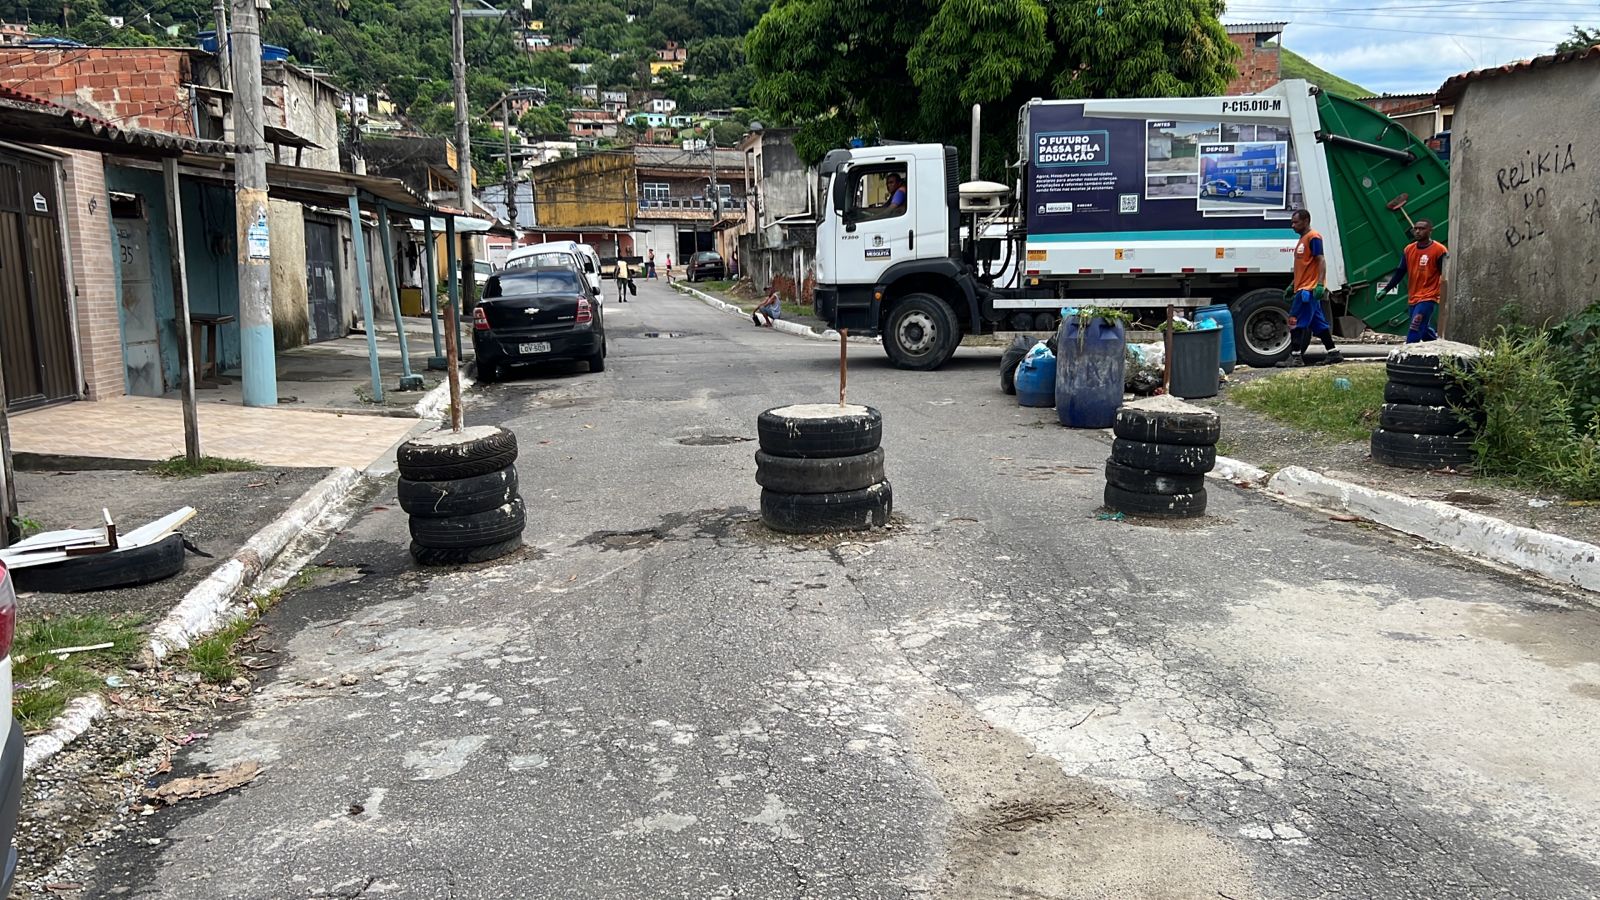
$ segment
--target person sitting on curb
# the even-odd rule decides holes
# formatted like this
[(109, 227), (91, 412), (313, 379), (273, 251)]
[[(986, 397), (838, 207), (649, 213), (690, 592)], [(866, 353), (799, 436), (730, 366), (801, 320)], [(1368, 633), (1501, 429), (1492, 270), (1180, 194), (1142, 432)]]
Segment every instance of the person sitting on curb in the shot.
[(774, 321), (781, 318), (781, 296), (775, 288), (770, 290), (763, 302), (751, 316), (754, 323), (759, 327), (772, 327)]

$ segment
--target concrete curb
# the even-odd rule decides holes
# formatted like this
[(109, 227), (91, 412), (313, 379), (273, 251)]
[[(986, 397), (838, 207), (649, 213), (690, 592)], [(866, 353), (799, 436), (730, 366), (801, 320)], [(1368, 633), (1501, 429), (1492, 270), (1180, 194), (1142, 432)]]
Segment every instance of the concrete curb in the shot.
[(243, 546), (184, 597), (153, 630), (149, 639), (148, 652), (158, 662), (174, 651), (186, 649), (195, 637), (209, 633), (227, 622), (227, 611), (250, 586), (256, 578), (306, 526), (330, 508), (344, 500), (362, 481), (362, 474), (353, 468), (340, 468), (331, 473), (307, 491), (273, 522), (259, 530)]
[(1269, 476), (1263, 469), (1220, 456), (1211, 475), (1222, 480), (1263, 487), (1268, 496), (1300, 505), (1357, 516), (1467, 555), (1543, 577), (1560, 584), (1600, 593), (1600, 546), (1521, 526), (1437, 501), (1413, 498), (1336, 479), (1293, 465)]
[[(417, 416), (423, 419), (441, 418), (449, 402), (449, 383), (447, 378), (423, 396), (414, 407)], [(461, 390), (464, 396), (468, 388), (475, 384), (475, 380), (463, 374), (460, 379)]]
[[(839, 339), (839, 333), (831, 329), (821, 333), (801, 324), (780, 319), (773, 323), (772, 328), (777, 331), (810, 339), (836, 344)], [(689, 295), (714, 308), (746, 318), (751, 315), (736, 305), (725, 302), (680, 282), (673, 282), (671, 286), (678, 291)], [(864, 338), (850, 338), (850, 343), (875, 344), (876, 340)]]
[(70, 701), (62, 713), (55, 718), (49, 731), (27, 739), (24, 753), (23, 768), (24, 775), (52, 757), (67, 745), (87, 731), (94, 721), (104, 713), (105, 707), (102, 698), (97, 694), (89, 694)]

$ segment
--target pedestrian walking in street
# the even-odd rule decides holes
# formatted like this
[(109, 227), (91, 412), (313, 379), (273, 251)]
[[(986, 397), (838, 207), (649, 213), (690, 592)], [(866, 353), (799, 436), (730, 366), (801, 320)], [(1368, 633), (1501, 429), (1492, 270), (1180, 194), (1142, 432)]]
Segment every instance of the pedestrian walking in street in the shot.
[(1413, 226), (1414, 241), (1403, 248), (1398, 265), (1389, 282), (1382, 290), (1382, 294), (1391, 293), (1403, 278), (1408, 282), (1408, 303), (1411, 315), (1411, 323), (1406, 339), (1407, 343), (1436, 340), (1438, 335), (1433, 323), (1441, 303), (1445, 285), (1444, 265), (1449, 251), (1441, 242), (1432, 240), (1432, 222), (1421, 218)]
[(655, 255), (655, 251), (652, 247), (648, 252), (646, 267), (646, 278), (654, 280), (657, 276), (657, 271)]
[(632, 283), (632, 275), (629, 265), (625, 259), (618, 257), (616, 271), (616, 279), (618, 286), (619, 302), (627, 303), (629, 295), (634, 289)]
[(781, 318), (781, 296), (777, 290), (769, 287), (769, 291), (763, 302), (751, 316), (754, 323), (759, 327), (772, 327), (774, 321)]
[(672, 282), (672, 271), (673, 267), (672, 258), (669, 252), (665, 258), (665, 275), (666, 279), (669, 284)]
[(1311, 228), (1311, 215), (1306, 209), (1298, 209), (1291, 215), (1291, 226), (1300, 236), (1296, 246), (1291, 287), (1287, 293), (1292, 294), (1288, 323), (1291, 330), (1290, 357), (1277, 363), (1277, 367), (1286, 368), (1303, 366), (1305, 353), (1313, 336), (1319, 337), (1325, 348), (1324, 364), (1342, 362), (1342, 354), (1335, 348), (1330, 325), (1320, 303), (1326, 292), (1325, 286), (1326, 264), (1324, 240), (1321, 234)]

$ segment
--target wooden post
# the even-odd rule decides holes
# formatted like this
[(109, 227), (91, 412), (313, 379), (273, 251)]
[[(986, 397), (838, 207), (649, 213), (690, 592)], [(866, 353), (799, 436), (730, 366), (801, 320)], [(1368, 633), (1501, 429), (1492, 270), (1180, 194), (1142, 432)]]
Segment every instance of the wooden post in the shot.
[(1173, 363), (1173, 350), (1175, 346), (1174, 335), (1174, 325), (1175, 313), (1173, 304), (1167, 304), (1166, 309), (1166, 326), (1164, 336), (1164, 365), (1163, 388), (1164, 393), (1170, 394), (1170, 387)]
[(846, 406), (847, 367), (847, 355), (848, 333), (847, 328), (840, 328), (840, 359), (839, 402), (841, 407)]
[(359, 293), (362, 306), (370, 364), (371, 385), (374, 402), (382, 402), (383, 396), (379, 355), (377, 344), (375, 314), (366, 249), (365, 234), (360, 215), (358, 196), (351, 195), (348, 200), (352, 232), (352, 240)]
[(0, 523), (0, 548), (9, 547), (15, 538), (21, 539), (20, 529), (17, 524), (18, 512), (16, 500), (15, 483), (7, 408), (8, 402), (5, 389), (2, 366), (0, 369), (0, 511), (5, 521)]
[(176, 157), (163, 159), (163, 166), (172, 276), (180, 375), (180, 393), (183, 409), (186, 457), (189, 463), (197, 465), (202, 455), (195, 390), (192, 332), (186, 277), (186, 259), (184, 250), (181, 195)]
[(451, 425), (452, 432), (459, 433), (463, 426), (463, 417), (459, 368), (459, 336), (457, 328), (458, 311), (461, 294), (456, 250), (457, 246), (456, 220), (454, 216), (446, 216), (446, 241), (448, 257), (448, 303), (446, 307), (445, 330), (447, 382), (449, 386)]

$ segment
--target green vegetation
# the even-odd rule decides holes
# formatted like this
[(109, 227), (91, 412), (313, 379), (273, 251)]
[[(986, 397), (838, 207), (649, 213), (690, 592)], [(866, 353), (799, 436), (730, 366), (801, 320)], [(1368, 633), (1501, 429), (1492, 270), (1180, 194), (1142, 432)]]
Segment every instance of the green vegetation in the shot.
[(1281, 77), (1285, 79), (1304, 79), (1332, 93), (1341, 95), (1351, 99), (1373, 96), (1374, 92), (1324, 70), (1285, 47), (1280, 49), (1280, 67)]
[[(1382, 403), (1387, 374), (1381, 365), (1344, 364), (1282, 373), (1258, 379), (1233, 389), (1230, 398), (1249, 408), (1298, 429), (1320, 432), (1342, 440), (1365, 440), (1376, 426), (1377, 414)], [(1337, 386), (1336, 381), (1341, 378), (1349, 380), (1348, 390)]]
[(217, 632), (193, 644), (188, 650), (185, 661), (186, 667), (198, 674), (207, 682), (215, 684), (226, 684), (241, 674), (234, 647), (255, 623), (255, 617), (247, 617), (236, 620)]
[(895, 0), (778, 0), (748, 35), (745, 48), (758, 76), (753, 99), (782, 119), (802, 124), (795, 145), (811, 162), (854, 137), (938, 141), (966, 146), (971, 104), (985, 103), (984, 177), (1005, 181), (1006, 156), (1015, 153), (1015, 111), (1031, 97), (1145, 97), (1220, 94), (1232, 79), (1237, 51), (1219, 20), (1220, 5), (1212, 0), (1171, 0), (1161, 3), (1083, 3), (1034, 0), (949, 0), (939, 3), (906, 3)]
[[(14, 688), (13, 713), (27, 732), (47, 727), (71, 699), (99, 689), (107, 676), (114, 674), (134, 661), (142, 644), (141, 617), (129, 615), (113, 616), (98, 613), (24, 620), (19, 624), (12, 650)], [(111, 642), (111, 648), (70, 654), (63, 660), (49, 651), (72, 647), (97, 645)]]
[(1484, 424), (1475, 441), (1479, 470), (1535, 488), (1556, 490), (1575, 500), (1600, 499), (1600, 303), (1593, 304), (1579, 315), (1546, 329), (1515, 325), (1503, 329), (1484, 345), (1488, 353), (1459, 374), (1467, 387), (1471, 405), (1484, 411)]
[(222, 457), (202, 456), (197, 463), (190, 463), (185, 456), (174, 456), (151, 467), (150, 472), (163, 477), (186, 478), (216, 473), (257, 471), (262, 467), (252, 461)]

